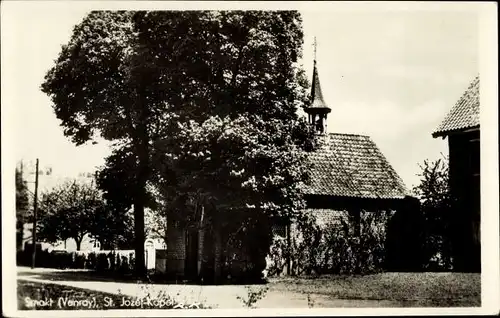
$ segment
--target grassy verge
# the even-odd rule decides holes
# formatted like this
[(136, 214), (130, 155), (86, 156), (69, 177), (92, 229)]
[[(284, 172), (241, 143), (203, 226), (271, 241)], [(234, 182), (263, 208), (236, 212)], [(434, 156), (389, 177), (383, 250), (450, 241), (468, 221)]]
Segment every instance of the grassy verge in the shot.
[(290, 291), (308, 294), (326, 295), (335, 299), (387, 300), (400, 302), (404, 306), (421, 307), (452, 307), (463, 306), (472, 307), (481, 305), (480, 289), (480, 274), (468, 273), (382, 273), (373, 275), (359, 276), (324, 276), (317, 278), (286, 278), (273, 280), (272, 289), (280, 291)]
[(142, 299), (122, 295), (118, 295), (56, 284), (49, 284), (19, 280), (17, 281), (17, 290), (18, 310), (98, 310), (121, 309), (189, 309), (208, 308), (202, 304), (183, 304), (176, 302), (168, 295), (162, 294), (155, 297), (146, 297)]

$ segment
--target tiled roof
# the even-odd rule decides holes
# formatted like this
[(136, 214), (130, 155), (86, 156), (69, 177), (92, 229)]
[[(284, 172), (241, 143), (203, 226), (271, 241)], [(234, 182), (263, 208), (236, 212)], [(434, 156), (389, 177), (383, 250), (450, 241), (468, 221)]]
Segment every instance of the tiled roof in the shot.
[(472, 82), (462, 96), (447, 115), (443, 121), (433, 134), (433, 137), (444, 136), (450, 132), (470, 128), (479, 127), (480, 121), (479, 113), (480, 105), (479, 89), (480, 85), (480, 80), (478, 75)]
[(402, 199), (408, 194), (407, 190), (403, 182), (371, 139), (367, 136), (332, 133), (320, 136), (322, 145), (317, 151), (307, 154), (313, 165), (310, 184), (304, 188), (304, 194), (337, 196), (344, 197)]

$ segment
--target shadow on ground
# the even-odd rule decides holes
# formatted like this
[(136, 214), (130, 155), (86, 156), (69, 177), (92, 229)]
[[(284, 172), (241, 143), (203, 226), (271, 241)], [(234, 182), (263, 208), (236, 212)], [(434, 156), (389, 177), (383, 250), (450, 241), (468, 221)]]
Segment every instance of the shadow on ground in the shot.
[(241, 280), (239, 281), (223, 280), (216, 282), (205, 282), (197, 280), (191, 280), (175, 279), (161, 275), (149, 275), (147, 280), (138, 280), (132, 275), (123, 275), (113, 272), (97, 272), (92, 270), (70, 269), (59, 270), (53, 269), (28, 269), (24, 270), (18, 270), (18, 277), (28, 277), (42, 280), (59, 281), (85, 281), (108, 282), (131, 283), (145, 283), (195, 285), (257, 285), (268, 284), (267, 280)]

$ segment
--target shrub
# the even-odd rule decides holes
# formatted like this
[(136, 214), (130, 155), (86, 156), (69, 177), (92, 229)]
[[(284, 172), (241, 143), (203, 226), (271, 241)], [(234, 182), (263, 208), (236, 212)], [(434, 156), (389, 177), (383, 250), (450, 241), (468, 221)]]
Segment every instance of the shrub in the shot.
[(463, 245), (452, 246), (452, 240), (457, 239), (456, 235), (463, 235), (458, 231), (453, 230), (453, 223), (456, 218), (453, 218), (453, 210), (454, 200), (451, 195), (449, 185), (449, 160), (447, 157), (430, 162), (426, 159), (420, 167), (422, 171), (419, 175), (421, 177), (420, 184), (413, 188), (414, 194), (420, 199), (421, 203), (420, 209), (423, 219), (422, 229), (421, 233), (422, 239), (423, 269), (428, 270), (453, 270), (453, 255), (460, 254), (463, 249)]
[(65, 251), (53, 251), (51, 255), (52, 260), (55, 267), (62, 269), (71, 268), (72, 259), (72, 255), (69, 253)]
[(148, 309), (210, 309), (211, 307), (201, 302), (187, 303), (177, 300), (164, 290), (160, 290), (159, 292), (152, 292), (153, 286), (149, 284), (140, 286), (138, 295), (137, 300), (144, 299), (150, 299), (155, 300), (150, 304), (146, 301), (141, 308)]
[(97, 261), (97, 257), (95, 253), (89, 253), (88, 258), (88, 264), (87, 268), (90, 269), (94, 269), (96, 266)]
[(115, 271), (120, 272), (121, 270), (121, 258), (120, 254), (117, 253), (115, 257), (116, 258)]
[(128, 265), (125, 272), (130, 273), (134, 271), (135, 259), (135, 254), (131, 252), (128, 257)]
[(108, 258), (110, 266), (110, 270), (113, 271), (115, 270), (115, 253), (113, 250), (112, 252), (108, 254)]
[(86, 254), (78, 253), (74, 253), (75, 262), (74, 263), (74, 268), (77, 269), (83, 269), (85, 268), (85, 264)]
[(250, 218), (250, 217), (226, 226), (222, 240), (224, 241), (222, 254), (223, 260), (221, 271), (224, 278), (228, 278), (234, 282), (241, 283), (247, 283), (260, 282), (263, 277), (262, 273), (266, 266), (266, 255), (268, 254), (271, 243), (270, 229), (269, 224), (265, 218)]
[(107, 259), (106, 254), (102, 253), (98, 253), (96, 256), (97, 261), (96, 264), (95, 270), (99, 272), (104, 272), (107, 268)]
[(317, 223), (315, 217), (311, 215), (307, 215), (298, 220), (296, 230), (297, 236), (291, 239), (291, 248), (289, 251), (293, 266), (292, 266), (297, 274), (320, 274), (321, 270), (321, 263), (326, 257), (321, 255), (326, 253), (325, 249), (329, 247), (322, 242), (323, 230)]
[[(114, 272), (125, 275), (133, 272), (134, 258), (134, 253), (129, 251), (109, 251), (87, 252), (78, 251), (72, 252), (58, 250), (54, 250), (50, 252), (45, 250), (41, 251), (37, 251), (36, 258), (36, 266), (40, 267), (64, 269), (85, 269), (94, 270), (98, 272)], [(18, 251), (16, 256), (18, 265), (27, 266), (31, 266), (31, 251)]]
[(287, 243), (286, 238), (275, 234), (270, 248), (270, 252), (267, 258), (267, 266), (266, 268), (267, 276), (279, 276), (285, 270), (287, 256), (289, 252)]
[(304, 215), (296, 222), (295, 236), (293, 234), (290, 247), (284, 238), (275, 237), (269, 253), (267, 270), (269, 276), (280, 274), (284, 268), (288, 257), (291, 261), (292, 273), (297, 275), (344, 274), (367, 274), (382, 271), (385, 258), (385, 250), (386, 228), (389, 215), (383, 212), (362, 212), (359, 219), (349, 214), (346, 218), (342, 218), (337, 222), (330, 221), (323, 226), (319, 225), (313, 215)]
[(253, 288), (249, 286), (245, 286), (247, 293), (246, 297), (237, 296), (237, 299), (241, 301), (247, 308), (256, 308), (255, 305), (258, 301), (265, 297), (270, 287), (266, 286), (260, 286)]
[(119, 273), (123, 273), (127, 272), (128, 268), (128, 261), (126, 256), (121, 255), (120, 258), (121, 259), (119, 271), (121, 272)]

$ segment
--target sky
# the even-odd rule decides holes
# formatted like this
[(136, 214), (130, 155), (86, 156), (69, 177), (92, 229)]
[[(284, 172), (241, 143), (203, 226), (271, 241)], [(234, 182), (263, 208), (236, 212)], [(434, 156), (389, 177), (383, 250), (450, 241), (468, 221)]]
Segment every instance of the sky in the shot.
[[(477, 12), (473, 8), (465, 10), (444, 9), (436, 10), (336, 10), (333, 5), (327, 10), (311, 6), (300, 7), (303, 16), (304, 36), (304, 53), (302, 63), (311, 79), (313, 60), (312, 38), (317, 37), (317, 64), (325, 101), (332, 110), (328, 119), (328, 132), (361, 134), (370, 136), (409, 188), (418, 183), (419, 164), (425, 159), (436, 159), (448, 153), (447, 140), (432, 138), (431, 134), (458, 99), (479, 71), (478, 50), (479, 33)], [(61, 176), (72, 178), (83, 172), (91, 172), (104, 163), (104, 159), (110, 151), (106, 142), (75, 147), (64, 135), (52, 110), (49, 98), (39, 90), (45, 74), (52, 66), (63, 44), (69, 40), (74, 25), (79, 23), (92, 6), (79, 3), (52, 1), (42, 5), (16, 6), (2, 6), (2, 117), (7, 115), (10, 123), (9, 138), (12, 144), (12, 155), (15, 161), (24, 160), (26, 171), (33, 171), (35, 158), (39, 158), (41, 169), (52, 167), (52, 176), (41, 176), (40, 185), (47, 187), (59, 182)]]

